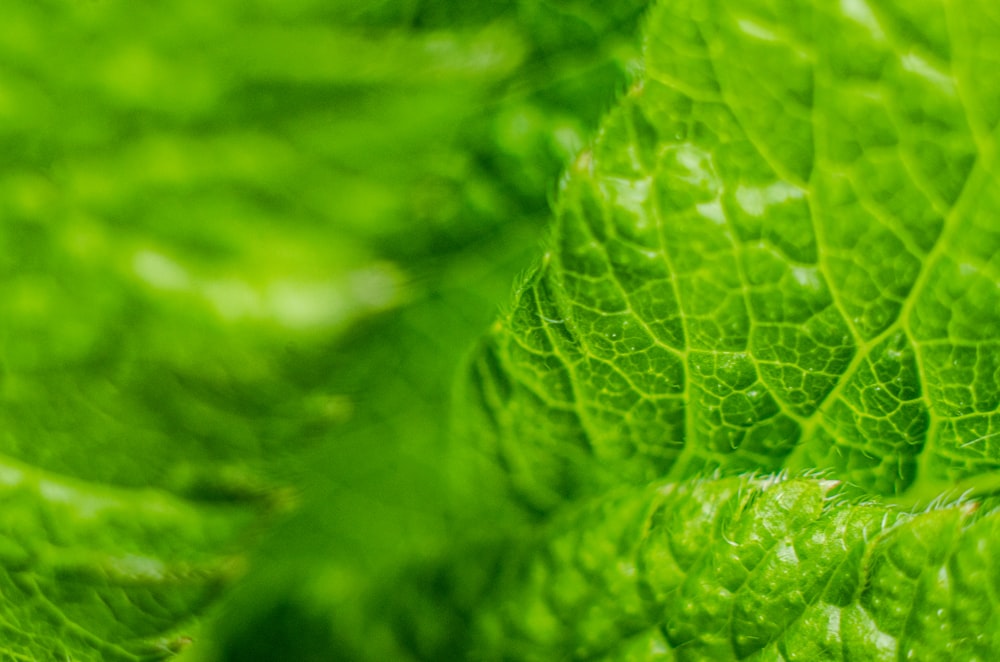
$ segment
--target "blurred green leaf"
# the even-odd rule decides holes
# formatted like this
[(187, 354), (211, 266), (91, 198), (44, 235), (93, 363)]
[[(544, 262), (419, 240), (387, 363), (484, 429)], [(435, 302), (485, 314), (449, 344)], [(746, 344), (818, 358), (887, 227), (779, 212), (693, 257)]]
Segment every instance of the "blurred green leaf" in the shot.
[[(633, 28), (643, 2), (600, 8), (584, 3), (466, 5), (437, 2), (178, 2), (169, 7), (122, 2), (15, 1), (6, 6), (0, 40), (0, 316), (2, 463), (27, 479), (11, 482), (9, 559), (0, 564), (18, 589), (4, 590), (11, 636), (4, 653), (42, 659), (113, 659), (168, 655), (203, 637), (196, 623), (222, 590), (245, 571), (248, 552), (262, 542), (241, 593), (234, 594), (216, 630), (219, 642), (256, 639), (287, 647), (298, 633), (282, 616), (312, 611), (317, 638), (298, 639), (303, 655), (322, 652), (351, 614), (331, 630), (332, 606), (366, 592), (374, 572), (441, 549), (451, 528), (439, 508), (451, 495), (450, 478), (434, 458), (443, 456), (451, 376), (538, 236), (552, 183), (621, 84), (636, 52)], [(302, 581), (321, 576), (314, 607), (303, 601)], [(115, 517), (91, 522), (88, 507), (97, 498)], [(277, 515), (297, 504), (300, 512), (273, 529)], [(264, 586), (261, 601), (240, 602)]]

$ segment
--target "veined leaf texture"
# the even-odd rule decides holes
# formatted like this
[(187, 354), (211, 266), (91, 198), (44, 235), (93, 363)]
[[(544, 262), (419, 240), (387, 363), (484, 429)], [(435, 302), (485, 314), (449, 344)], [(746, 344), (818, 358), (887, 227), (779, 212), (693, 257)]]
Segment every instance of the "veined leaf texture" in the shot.
[(472, 365), (468, 392), (482, 448), (498, 468), (505, 491), (543, 522), (540, 546), (520, 566), (520, 593), (506, 593), (483, 627), (490, 647), (512, 641), (512, 659), (716, 660), (989, 659), (1000, 651), (993, 634), (997, 564), (991, 557), (999, 448), (1000, 186), (996, 146), (998, 73), (986, 70), (987, 50), (1000, 39), (1000, 23), (992, 7), (976, 2), (681, 2), (658, 2), (645, 24), (643, 72), (604, 121), (592, 146), (577, 157), (560, 185), (551, 249), (516, 291), (514, 304), (489, 334)]

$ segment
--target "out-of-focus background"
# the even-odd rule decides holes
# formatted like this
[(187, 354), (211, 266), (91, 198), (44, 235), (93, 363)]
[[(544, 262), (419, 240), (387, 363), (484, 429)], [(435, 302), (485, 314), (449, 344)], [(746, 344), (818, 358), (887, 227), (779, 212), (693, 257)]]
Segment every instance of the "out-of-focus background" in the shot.
[[(198, 659), (375, 659), (431, 655), (447, 620), (432, 617), (407, 641), (381, 620), (370, 586), (409, 564), (439, 555), (476, 516), (460, 513), (470, 490), (449, 458), (448, 405), (452, 382), (468, 350), (508, 296), (512, 281), (539, 251), (560, 169), (582, 146), (639, 61), (635, 27), (646, 3), (585, 0), (384, 0), (380, 2), (297, 0), (134, 2), (123, 0), (7, 0), (0, 14), (0, 450), (5, 467), (78, 486), (82, 494), (160, 495), (191, 507), (190, 516), (227, 521), (219, 540), (202, 535), (197, 542), (230, 560), (219, 590), (123, 634), (107, 623), (83, 624), (99, 640), (148, 638), (189, 615), (205, 621), (193, 646), (183, 634), (163, 645)], [(6, 573), (52, 578), (40, 590), (68, 620), (83, 603), (38, 556)], [(43, 535), (58, 553), (103, 545), (82, 533), (63, 545), (52, 531)], [(11, 518), (0, 513), (0, 534), (30, 537)], [(172, 544), (161, 536), (152, 547), (169, 564)], [(60, 510), (57, 528), (78, 523)]]

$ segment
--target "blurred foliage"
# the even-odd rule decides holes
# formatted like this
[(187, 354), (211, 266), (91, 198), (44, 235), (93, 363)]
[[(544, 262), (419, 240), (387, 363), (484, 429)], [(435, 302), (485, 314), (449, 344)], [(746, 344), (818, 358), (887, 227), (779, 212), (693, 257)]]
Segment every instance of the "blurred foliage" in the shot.
[[(538, 239), (559, 170), (582, 144), (637, 62), (634, 28), (645, 2), (598, 3), (587, 0), (476, 3), (388, 0), (372, 3), (296, 1), (132, 3), (123, 0), (6, 2), (0, 36), (0, 337), (0, 452), (5, 462), (81, 483), (87, 490), (130, 489), (138, 502), (163, 492), (202, 513), (221, 502), (228, 509), (229, 534), (204, 542), (208, 552), (231, 555), (260, 542), (246, 578), (218, 612), (214, 653), (225, 659), (299, 659), (404, 654), (383, 622), (370, 579), (453, 544), (464, 488), (444, 463), (450, 381), (471, 340), (486, 326)], [(272, 512), (299, 503), (297, 513), (275, 524)], [(72, 600), (47, 596), (72, 621)], [(270, 528), (246, 524), (252, 513), (265, 517)], [(93, 627), (96, 636), (117, 637), (115, 627)]]

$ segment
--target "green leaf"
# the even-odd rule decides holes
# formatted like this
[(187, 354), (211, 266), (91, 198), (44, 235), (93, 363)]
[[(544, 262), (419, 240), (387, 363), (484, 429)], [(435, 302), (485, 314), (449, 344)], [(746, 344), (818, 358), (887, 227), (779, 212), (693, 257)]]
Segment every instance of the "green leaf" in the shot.
[(579, 155), (560, 185), (551, 249), (517, 288), (511, 309), (496, 323), (472, 361), (461, 413), (464, 435), (486, 459), (478, 474), (486, 502), (511, 499), (534, 520), (532, 542), (506, 557), (472, 629), (471, 659), (788, 660), (992, 658), (997, 655), (994, 545), (999, 462), (1000, 384), (997, 371), (1000, 298), (996, 92), (1000, 76), (984, 66), (984, 44), (1000, 42), (1000, 20), (977, 2), (746, 2), (677, 0), (658, 4), (645, 25), (645, 71), (603, 123), (591, 147)]
[(256, 514), (245, 507), (191, 503), (152, 489), (124, 489), (82, 482), (7, 460), (0, 467), (0, 588), (4, 597), (0, 607), (0, 656), (14, 660), (132, 660), (165, 658), (189, 645), (197, 616), (240, 571), (237, 542)]
[[(863, 494), (912, 495), (992, 474), (1000, 459), (995, 433), (1000, 392), (995, 373), (1000, 296), (994, 262), (1000, 240), (992, 220), (998, 207), (995, 136), (976, 110), (998, 82), (992, 73), (969, 77), (975, 56), (964, 40), (935, 33), (945, 6), (927, 2), (915, 18), (889, 6), (833, 6), (669, 2), (656, 9), (646, 29), (646, 74), (607, 118), (592, 149), (579, 155), (559, 193), (555, 239), (541, 266), (519, 289), (514, 306), (491, 334), (473, 367), (473, 395), (479, 402), (490, 451), (506, 466), (513, 490), (540, 509), (623, 482), (640, 484), (665, 475), (678, 479), (713, 472), (828, 470)], [(948, 5), (949, 24), (996, 26), (973, 2)]]
[(495, 595), (478, 610), (479, 637), (472, 659), (499, 660), (603, 659), (608, 660), (790, 660), (991, 659), (998, 649), (994, 586), (997, 573), (995, 560), (1000, 514), (981, 515), (973, 503), (955, 503), (912, 515), (877, 502), (857, 503), (829, 496), (837, 482), (812, 479), (722, 478), (659, 484), (610, 494), (551, 521), (534, 543), (505, 558)]
[[(994, 658), (998, 434), (997, 139), (1000, 97), (992, 57), (1000, 32), (995, 11), (976, 0), (946, 2), (665, 0), (646, 19), (644, 64), (637, 63), (635, 21), (646, 2), (389, 0), (181, 1), (171, 6), (11, 0), (0, 33), (0, 496), (0, 656), (16, 659), (223, 659), (803, 659)], [(520, 282), (514, 302), (475, 354), (458, 409), (449, 419), (450, 380), (543, 217), (557, 171), (572, 162), (554, 197), (558, 226), (544, 261)], [(597, 127), (611, 93), (629, 75), (634, 84)], [(274, 526), (274, 514), (295, 502), (302, 507)]]

